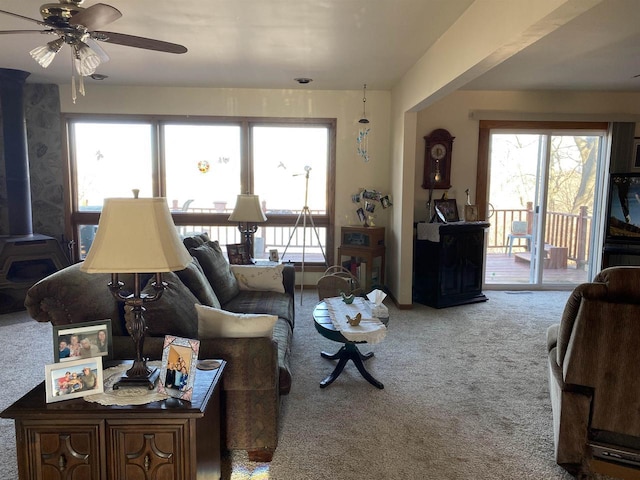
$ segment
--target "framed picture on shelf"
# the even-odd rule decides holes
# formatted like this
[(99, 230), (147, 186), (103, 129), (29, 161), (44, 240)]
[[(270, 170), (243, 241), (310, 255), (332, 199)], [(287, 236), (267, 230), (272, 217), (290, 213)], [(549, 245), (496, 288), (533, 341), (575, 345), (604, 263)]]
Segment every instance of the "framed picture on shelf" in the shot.
[(111, 358), (113, 349), (112, 346), (112, 328), (110, 319), (104, 319), (95, 321), (80, 323), (53, 326), (54, 358), (54, 362), (66, 362), (80, 358), (97, 357), (102, 357)]
[(62, 363), (56, 363), (45, 366), (45, 380), (46, 402), (49, 403), (55, 402), (102, 393), (104, 389), (102, 363), (102, 357), (92, 357), (90, 358), (81, 358)]
[(434, 199), (434, 205), (437, 211), (441, 213), (447, 223), (452, 222), (459, 222), (459, 217), (457, 208), (457, 204), (455, 199)]
[(229, 262), (230, 264), (241, 265), (248, 265), (253, 263), (247, 250), (246, 244), (241, 243), (239, 244), (228, 244), (226, 245)]
[(464, 208), (464, 220), (467, 222), (474, 222), (478, 221), (478, 206), (476, 205), (465, 205)]
[(191, 401), (193, 391), (200, 343), (198, 340), (178, 337), (167, 335), (164, 341), (162, 360), (162, 364), (157, 388), (158, 392), (177, 398)]

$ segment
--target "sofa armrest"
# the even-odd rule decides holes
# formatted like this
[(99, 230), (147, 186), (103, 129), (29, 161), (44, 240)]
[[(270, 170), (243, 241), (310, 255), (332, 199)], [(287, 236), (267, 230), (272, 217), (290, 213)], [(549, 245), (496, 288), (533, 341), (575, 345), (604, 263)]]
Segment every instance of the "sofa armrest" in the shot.
[[(270, 338), (262, 337), (252, 338), (216, 338), (200, 340), (199, 359), (223, 359), (228, 362), (223, 377), (223, 390), (270, 390), (278, 388), (278, 381), (279, 371), (277, 355), (277, 343)], [(113, 337), (114, 358), (121, 359), (135, 359), (135, 345), (131, 338), (127, 336)], [(160, 360), (162, 356), (164, 337), (146, 337), (144, 342), (143, 355), (151, 360)]]
[(112, 278), (107, 274), (88, 274), (80, 270), (81, 262), (62, 269), (46, 277), (35, 284), (28, 290), (24, 304), (30, 316), (40, 322), (49, 322), (53, 325), (62, 325), (96, 320), (111, 319), (113, 334), (118, 335), (123, 334), (122, 327), (121, 308), (113, 297), (107, 285)]
[(288, 295), (294, 296), (295, 290), (295, 268), (293, 264), (284, 264), (283, 273), (283, 284), (285, 289), (285, 293), (290, 294)]

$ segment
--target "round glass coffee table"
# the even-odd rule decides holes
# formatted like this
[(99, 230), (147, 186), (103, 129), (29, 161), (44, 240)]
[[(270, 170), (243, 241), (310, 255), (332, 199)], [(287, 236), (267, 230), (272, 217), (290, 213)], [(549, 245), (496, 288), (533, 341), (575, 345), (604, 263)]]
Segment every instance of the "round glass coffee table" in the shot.
[(334, 355), (326, 352), (321, 352), (321, 357), (331, 360), (339, 360), (332, 373), (320, 382), (320, 388), (325, 388), (335, 381), (342, 372), (346, 364), (350, 360), (353, 362), (360, 373), (367, 381), (379, 389), (383, 389), (384, 385), (373, 377), (365, 368), (364, 362), (374, 356), (373, 351), (365, 354), (360, 352), (356, 344), (368, 343), (366, 342), (353, 342), (346, 339), (333, 325), (326, 303), (323, 301), (316, 306), (313, 312), (314, 325), (317, 331), (324, 337), (330, 340), (344, 344)]

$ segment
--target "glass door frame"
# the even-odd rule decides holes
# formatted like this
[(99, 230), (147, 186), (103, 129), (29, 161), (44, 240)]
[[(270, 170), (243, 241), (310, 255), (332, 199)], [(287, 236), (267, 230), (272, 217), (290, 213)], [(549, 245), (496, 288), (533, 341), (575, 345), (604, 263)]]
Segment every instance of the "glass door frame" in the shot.
[[(488, 220), (489, 215), (490, 159), (491, 133), (523, 133), (550, 136), (577, 133), (601, 136), (599, 155), (599, 162), (597, 166), (595, 190), (596, 199), (602, 199), (603, 183), (609, 163), (610, 127), (607, 122), (514, 121), (489, 120), (480, 120), (479, 127), (476, 197), (480, 219)], [(544, 172), (538, 171), (534, 212), (534, 225), (532, 245), (543, 245), (544, 228), (539, 228), (540, 222), (546, 222), (547, 189), (538, 183), (546, 184), (549, 170), (549, 161), (550, 149), (546, 146), (544, 163), (539, 161), (538, 169), (544, 168)], [(536, 261), (531, 263), (530, 283), (522, 284), (490, 284), (488, 287), (516, 289), (567, 289), (573, 286), (569, 284), (557, 285), (543, 283), (543, 259), (541, 255), (535, 255)], [(599, 201), (594, 201), (592, 234), (590, 238), (590, 252), (598, 251), (597, 246), (602, 244), (602, 230), (599, 219), (605, 206)], [(587, 277), (591, 278), (593, 272), (600, 268), (601, 261), (600, 256), (591, 254), (587, 266)], [(545, 182), (540, 182), (540, 174), (544, 174)]]

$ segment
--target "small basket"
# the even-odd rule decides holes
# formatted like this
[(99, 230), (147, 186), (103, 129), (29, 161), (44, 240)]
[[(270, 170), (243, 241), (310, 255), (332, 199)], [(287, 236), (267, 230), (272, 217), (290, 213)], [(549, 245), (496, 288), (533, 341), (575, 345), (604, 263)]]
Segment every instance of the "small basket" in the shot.
[(341, 266), (330, 266), (324, 273), (317, 283), (317, 287), (319, 300), (332, 297), (338, 297), (342, 292), (348, 295), (353, 294), (357, 296), (362, 294), (362, 289), (359, 280), (348, 270)]

